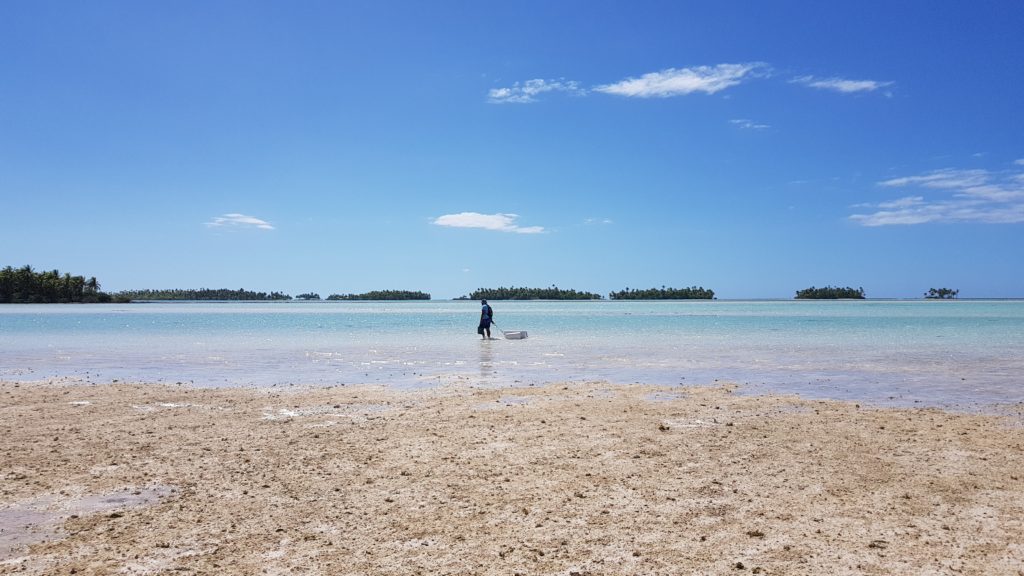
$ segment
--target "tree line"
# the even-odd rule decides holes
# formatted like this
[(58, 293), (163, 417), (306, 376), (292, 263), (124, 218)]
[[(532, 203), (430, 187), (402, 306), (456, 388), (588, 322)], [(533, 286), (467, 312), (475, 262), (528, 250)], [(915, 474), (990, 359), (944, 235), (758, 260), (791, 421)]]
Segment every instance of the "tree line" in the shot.
[(37, 272), (27, 265), (17, 269), (8, 266), (0, 270), (0, 303), (86, 303), (111, 302), (111, 296), (100, 291), (100, 285), (95, 277), (86, 278), (66, 273), (62, 274), (57, 270)]
[(419, 291), (393, 290), (379, 290), (358, 294), (332, 294), (326, 299), (330, 301), (347, 300), (431, 300), (431, 294)]
[(687, 299), (714, 299), (714, 291), (709, 289), (695, 286), (687, 288), (667, 288), (663, 285), (660, 289), (656, 288), (644, 289), (641, 290), (626, 288), (620, 291), (610, 293), (609, 298), (615, 300), (647, 300), (674, 299), (680, 300)]
[[(86, 303), (129, 302), (135, 300), (177, 300), (272, 301), (293, 300), (290, 295), (279, 292), (258, 292), (241, 289), (199, 289), (131, 290), (113, 293), (102, 292), (96, 277), (75, 276), (55, 270), (38, 272), (28, 265), (16, 269), (10, 266), (0, 269), (0, 303)], [(480, 288), (455, 300), (602, 300), (603, 295), (553, 286), (546, 288), (512, 287)], [(685, 288), (662, 288), (636, 289), (627, 288), (607, 294), (611, 300), (660, 300), (715, 299), (715, 291), (696, 286)], [(431, 300), (431, 294), (420, 291), (396, 290), (376, 290), (359, 294), (332, 294), (326, 299), (332, 301), (359, 300)], [(864, 288), (826, 286), (822, 288), (812, 287), (796, 291), (795, 299), (866, 299)], [(960, 290), (947, 288), (931, 288), (923, 295), (927, 299), (956, 299)], [(321, 300), (319, 293), (307, 292), (295, 297), (302, 300)]]
[(488, 288), (480, 288), (467, 295), (455, 299), (458, 300), (479, 300), (483, 299), (494, 300), (601, 300), (602, 296), (594, 293), (578, 291), (573, 289), (563, 289), (554, 286), (547, 288), (508, 287)]
[(927, 299), (956, 299), (959, 293), (959, 289), (941, 288), (931, 288), (923, 295)]
[[(456, 300), (478, 300), (482, 299), (495, 300), (602, 300), (604, 296), (600, 294), (572, 289), (564, 289), (553, 286), (548, 288), (508, 287), (488, 288), (480, 288), (467, 295), (456, 298)], [(609, 293), (608, 297), (613, 300), (648, 300), (671, 299), (714, 299), (714, 291), (703, 287), (675, 288), (667, 288), (663, 286), (659, 288), (653, 288), (640, 290), (627, 288), (623, 290)]]
[(866, 296), (863, 288), (844, 287), (844, 288), (828, 286), (822, 288), (812, 287), (796, 291), (795, 299), (864, 299)]
[(118, 301), (147, 300), (162, 300), (183, 301), (206, 300), (244, 301), (268, 301), (291, 300), (291, 296), (278, 292), (258, 292), (241, 289), (234, 290), (230, 289), (204, 289), (176, 289), (154, 290), (132, 290), (119, 292), (114, 295)]

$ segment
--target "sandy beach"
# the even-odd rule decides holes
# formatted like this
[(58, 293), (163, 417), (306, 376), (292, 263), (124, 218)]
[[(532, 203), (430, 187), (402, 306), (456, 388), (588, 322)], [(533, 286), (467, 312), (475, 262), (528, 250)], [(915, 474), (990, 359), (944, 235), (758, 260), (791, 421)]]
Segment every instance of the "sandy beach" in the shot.
[(884, 409), (779, 396), (744, 397), (732, 386), (660, 388), (595, 382), (498, 389), (455, 387), (408, 391), (366, 386), (319, 389), (210, 389), (136, 384), (6, 383), (0, 383), (0, 569), (3, 574), (849, 574), (1024, 574), (1024, 430), (1017, 419), (925, 409)]

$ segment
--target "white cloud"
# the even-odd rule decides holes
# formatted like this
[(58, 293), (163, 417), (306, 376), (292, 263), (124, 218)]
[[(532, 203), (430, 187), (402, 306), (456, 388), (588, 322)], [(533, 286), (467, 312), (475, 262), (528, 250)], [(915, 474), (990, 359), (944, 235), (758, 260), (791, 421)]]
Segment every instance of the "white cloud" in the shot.
[(755, 122), (748, 119), (731, 119), (729, 122), (738, 128), (746, 130), (762, 130), (770, 128), (770, 125)]
[(1024, 223), (1024, 203), (1003, 203), (997, 204), (966, 201), (940, 201), (897, 210), (884, 210), (864, 215), (851, 215), (850, 219), (865, 226), (873, 227), (889, 225), (910, 225), (934, 222), (953, 223), (1004, 224)]
[[(964, 188), (958, 192), (957, 196), (968, 198), (972, 198), (995, 202), (1009, 202), (1017, 200), (1024, 200), (1024, 188), (1019, 183), (1015, 184), (989, 184)], [(1020, 179), (1014, 176), (1015, 181)]]
[(584, 220), (584, 225), (608, 225), (613, 224), (613, 220), (606, 218), (588, 218)]
[(586, 91), (580, 88), (578, 82), (561, 79), (555, 80), (533, 79), (522, 83), (516, 82), (511, 88), (497, 88), (489, 90), (488, 101), (492, 103), (530, 103), (536, 101), (536, 96), (547, 92), (566, 92), (583, 95)]
[(935, 222), (1001, 224), (1024, 223), (1024, 174), (1017, 172), (993, 172), (977, 169), (967, 170), (945, 169), (914, 176), (896, 178), (879, 182), (880, 186), (930, 190), (934, 193), (945, 193), (946, 197), (929, 200), (924, 195), (908, 196), (895, 200), (859, 207), (876, 208), (874, 213), (850, 215), (851, 220), (865, 226), (911, 225)]
[(899, 199), (892, 201), (880, 203), (877, 207), (885, 209), (904, 209), (916, 206), (921, 206), (924, 202), (924, 198), (921, 196), (913, 196)]
[(702, 66), (678, 69), (673, 68), (646, 74), (638, 78), (629, 78), (612, 84), (597, 86), (593, 90), (604, 93), (630, 97), (639, 97), (643, 98), (658, 97), (662, 98), (685, 95), (697, 92), (713, 94), (738, 84), (747, 76), (766, 66), (760, 63), (746, 63), (744, 64), (721, 64), (714, 66)]
[(811, 76), (805, 76), (794, 78), (791, 82), (808, 86), (813, 88), (837, 91), (843, 93), (871, 92), (893, 84), (893, 82), (887, 82), (871, 80), (852, 80), (835, 77), (822, 79)]
[(253, 227), (264, 230), (273, 230), (274, 226), (264, 220), (251, 216), (235, 213), (232, 213), (219, 216), (206, 223), (206, 226), (211, 228), (220, 227)]
[(475, 228), (495, 231), (525, 234), (535, 234), (544, 233), (545, 229), (540, 226), (519, 226), (516, 222), (520, 216), (513, 214), (482, 214), (474, 212), (463, 212), (463, 213), (444, 215), (435, 219), (433, 223), (440, 226), (462, 228)]
[(922, 208), (906, 208), (899, 210), (884, 210), (869, 214), (851, 214), (850, 219), (866, 227), (875, 227), (889, 225), (910, 225), (927, 223), (942, 219), (937, 210)]
[(903, 187), (911, 185), (916, 185), (929, 188), (948, 189), (954, 189), (982, 185), (989, 179), (989, 172), (981, 169), (960, 170), (956, 169), (941, 169), (923, 175), (895, 178), (881, 182), (880, 185), (888, 187)]
[[(712, 95), (742, 83), (752, 78), (763, 78), (772, 76), (772, 70), (769, 64), (761, 62), (749, 62), (698, 66), (683, 68), (670, 68), (636, 77), (629, 77), (614, 83), (598, 85), (588, 89), (581, 86), (579, 82), (565, 79), (535, 79), (515, 83), (509, 87), (492, 88), (488, 92), (488, 102), (497, 104), (512, 103), (534, 103), (541, 94), (556, 92), (584, 95), (590, 92), (597, 92), (619, 96), (641, 98), (665, 98), (700, 93)], [(822, 78), (808, 75), (792, 78), (789, 82), (819, 89), (847, 93), (874, 92), (892, 85), (893, 81), (855, 80), (837, 77)], [(753, 129), (763, 129), (771, 126), (740, 119), (732, 122), (749, 122), (739, 127)], [(892, 97), (892, 92), (885, 90), (885, 95)], [(1017, 162), (1024, 163), (1023, 158)]]
[(1019, 159), (1014, 162), (1015, 165), (1024, 166), (1024, 159)]

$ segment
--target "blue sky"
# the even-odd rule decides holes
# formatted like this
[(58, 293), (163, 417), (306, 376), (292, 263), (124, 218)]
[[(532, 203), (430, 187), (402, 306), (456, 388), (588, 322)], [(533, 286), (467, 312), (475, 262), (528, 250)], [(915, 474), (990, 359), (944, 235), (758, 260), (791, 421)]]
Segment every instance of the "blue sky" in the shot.
[(0, 263), (97, 276), (105, 289), (226, 287), (326, 294), (384, 289), (426, 290), (436, 298), (455, 297), (487, 285), (550, 286), (606, 293), (628, 287), (702, 285), (724, 298), (783, 297), (812, 285), (863, 286), (869, 297), (916, 297), (931, 287), (959, 288), (962, 297), (1024, 297), (1024, 2), (604, 2), (591, 0), (550, 2), (4, 2), (0, 12)]

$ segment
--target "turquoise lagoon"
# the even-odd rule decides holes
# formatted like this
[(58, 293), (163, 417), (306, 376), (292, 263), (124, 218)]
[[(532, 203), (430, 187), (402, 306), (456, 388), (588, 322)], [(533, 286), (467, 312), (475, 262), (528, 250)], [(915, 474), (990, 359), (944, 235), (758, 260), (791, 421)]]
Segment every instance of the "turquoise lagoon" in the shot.
[(668, 385), (706, 385), (717, 381), (743, 383), (743, 390), (796, 393), (811, 397), (853, 399), (885, 404), (958, 406), (1024, 402), (1024, 301), (866, 301), (494, 302), (495, 318), (503, 330), (528, 330), (529, 339), (481, 341), (475, 332), (479, 307), (472, 301), (391, 302), (139, 303), (124, 305), (0, 305), (0, 379), (25, 381), (67, 376), (95, 382), (122, 380), (220, 386), (344, 385), (374, 383), (398, 387), (446, 385), (504, 386), (587, 380)]

